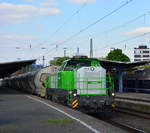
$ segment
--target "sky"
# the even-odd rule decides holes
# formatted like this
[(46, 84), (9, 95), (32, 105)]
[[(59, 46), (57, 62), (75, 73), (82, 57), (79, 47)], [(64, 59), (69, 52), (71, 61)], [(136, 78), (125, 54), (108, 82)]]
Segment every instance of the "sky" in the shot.
[(0, 0), (0, 62), (4, 62), (20, 60), (37, 59), (38, 64), (42, 63), (42, 57), (45, 55), (46, 63), (54, 57), (64, 56), (64, 48), (66, 48), (66, 56), (74, 56), (77, 52), (77, 48), (81, 49), (80, 50), (80, 54), (89, 56), (89, 52), (90, 38), (94, 39), (93, 40), (94, 50), (94, 57), (105, 57), (112, 48), (117, 48), (122, 49), (123, 53), (127, 54), (133, 62), (133, 57), (134, 47), (138, 47), (138, 45), (146, 45), (150, 48), (150, 4), (150, 0)]

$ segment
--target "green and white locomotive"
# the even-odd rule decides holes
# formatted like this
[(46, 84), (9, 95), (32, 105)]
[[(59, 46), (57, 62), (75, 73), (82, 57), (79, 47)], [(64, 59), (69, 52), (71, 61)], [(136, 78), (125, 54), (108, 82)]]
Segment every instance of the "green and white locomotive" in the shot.
[(57, 73), (49, 75), (48, 79), (45, 81), (45, 85), (47, 98), (53, 100), (51, 101), (62, 103), (72, 107), (73, 108), (78, 108), (86, 112), (102, 112), (111, 110), (112, 105), (114, 101), (114, 85), (111, 76), (110, 77), (107, 73), (106, 75), (106, 69), (105, 69), (100, 65), (100, 61), (98, 59), (82, 57), (74, 57), (70, 59), (65, 61), (62, 65)]

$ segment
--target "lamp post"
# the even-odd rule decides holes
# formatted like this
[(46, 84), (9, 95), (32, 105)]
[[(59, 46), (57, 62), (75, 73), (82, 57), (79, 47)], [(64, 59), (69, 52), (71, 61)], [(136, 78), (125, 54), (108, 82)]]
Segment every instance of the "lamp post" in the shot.
[(66, 52), (67, 48), (64, 48), (64, 57), (66, 57)]

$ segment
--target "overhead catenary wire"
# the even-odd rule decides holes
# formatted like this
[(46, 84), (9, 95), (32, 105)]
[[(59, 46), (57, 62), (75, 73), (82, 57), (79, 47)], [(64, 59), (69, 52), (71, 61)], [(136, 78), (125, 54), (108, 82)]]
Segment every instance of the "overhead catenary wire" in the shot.
[[(145, 12), (145, 13), (134, 18), (122, 24), (117, 26), (104, 31), (99, 34), (104, 35), (103, 33), (108, 33), (109, 31), (109, 33), (124, 27), (127, 25), (132, 23), (140, 19), (141, 18), (145, 18), (145, 14), (146, 15), (150, 14), (150, 11), (149, 11)], [(145, 21), (145, 20), (144, 19), (144, 21)]]
[[(93, 37), (96, 38), (98, 36), (100, 36), (105, 35), (102, 33), (107, 33), (114, 32), (116, 30), (120, 30), (118, 29), (123, 28), (128, 25), (142, 18), (144, 18), (144, 25), (146, 23), (145, 20), (145, 16), (149, 15), (150, 13), (150, 11), (148, 11), (140, 15), (133, 18), (134, 19), (129, 20), (124, 23), (117, 26), (111, 28), (107, 30), (100, 32), (100, 35), (99, 34)], [(87, 42), (89, 39), (87, 36), (88, 39), (86, 39)], [(84, 39), (84, 41), (85, 41), (85, 40)], [(97, 52), (97, 49), (96, 50)]]
[[(9, 40), (10, 40), (20, 44), (20, 43), (23, 44), (21, 43), (26, 44), (28, 43), (24, 41), (19, 41), (14, 39), (8, 38), (6, 39)], [(4, 47), (6, 46), (1, 46)], [(12, 45), (12, 47), (13, 47), (13, 46)]]
[[(53, 36), (54, 35), (62, 29), (74, 16), (80, 13), (80, 12), (87, 4), (88, 0), (86, 0), (81, 6), (80, 8), (73, 12), (73, 13), (69, 18), (64, 21), (65, 22), (61, 24), (54, 32), (55, 33), (50, 34)], [(7, 40), (11, 40), (15, 42), (21, 44), (19, 43), (27, 44), (29, 43), (21, 41), (20, 41), (13, 39), (7, 38)], [(39, 43), (38, 47), (39, 46), (43, 44), (44, 43)], [(38, 46), (32, 46), (32, 48), (36, 48)], [(30, 42), (29, 44), (31, 45)], [(44, 42), (46, 42), (45, 40)], [(55, 45), (54, 43), (53, 45)], [(4, 46), (3, 45), (3, 47), (4, 47)]]
[[(86, 0), (81, 6), (81, 7), (74, 12), (73, 13), (73, 14), (60, 25), (60, 26), (49, 36), (54, 37), (55, 34), (56, 36), (56, 32), (57, 33), (70, 21), (75, 15), (79, 14), (82, 9), (87, 5), (88, 0)], [(39, 45), (32, 48), (37, 48), (37, 47), (42, 45), (42, 44), (46, 42), (45, 40), (43, 43), (39, 43)], [(38, 59), (45, 55), (46, 54), (42, 54), (39, 58), (38, 56), (37, 59)], [(57, 48), (57, 42), (55, 43), (53, 43), (53, 46), (54, 44)], [(50, 49), (48, 50), (50, 50), (54, 49), (52, 48)], [(48, 52), (46, 52), (47, 55)], [(52, 45), (52, 44), (51, 44), (51, 45)]]
[(70, 41), (72, 39), (80, 34), (85, 31), (92, 27), (106, 18), (110, 16), (124, 7), (133, 1), (134, 0), (129, 0), (127, 1), (118, 7), (107, 14), (102, 17), (98, 19), (92, 23), (88, 25), (76, 33), (71, 36), (67, 39), (57, 44), (58, 45), (60, 45)]
[[(129, 24), (130, 24), (142, 18), (144, 18), (144, 23), (145, 21), (145, 16), (150, 14), (150, 11), (145, 12), (144, 14), (137, 16), (130, 20), (124, 23), (117, 26), (111, 28), (107, 30), (101, 32), (97, 35), (93, 37), (96, 38), (98, 36), (106, 35), (105, 34), (107, 33), (114, 32), (116, 30), (120, 30), (118, 29), (123, 28)], [(88, 39), (90, 38), (86, 39), (86, 42)], [(102, 33), (106, 33), (104, 34)], [(99, 34), (100, 34), (101, 35), (99, 35)]]
[[(106, 47), (101, 47), (101, 49), (104, 49), (110, 46), (112, 46), (120, 44), (124, 42), (135, 40), (135, 39), (140, 38), (142, 37), (150, 34), (150, 32), (146, 32), (148, 33), (145, 33), (132, 37), (126, 39), (113, 43), (110, 44), (105, 46)], [(98, 51), (98, 50), (99, 49), (95, 50)]]
[(72, 14), (68, 19), (64, 21), (65, 22), (61, 24), (55, 31), (52, 35), (54, 35), (64, 27), (64, 25), (68, 24), (68, 23), (75, 15), (79, 14), (79, 13), (87, 4), (88, 0), (86, 0), (81, 7)]
[[(65, 25), (69, 23), (70, 20), (71, 22), (71, 20), (74, 16), (78, 14), (86, 7), (88, 0), (86, 0), (81, 6), (81, 7), (77, 9), (77, 10), (73, 12), (71, 16), (66, 19), (63, 23), (59, 25), (56, 29), (50, 36), (53, 37), (57, 34), (55, 33), (58, 33)], [(40, 43), (40, 45), (44, 43), (47, 42), (45, 41), (42, 43)]]
[[(52, 50), (50, 52), (48, 51), (40, 56), (39, 56), (35, 59), (39, 59), (43, 56), (50, 55), (57, 51), (58, 47), (57, 49), (57, 46), (50, 49)], [(49, 55), (49, 53), (50, 53), (50, 54)]]
[(124, 7), (133, 1), (134, 0), (129, 0), (127, 1), (121, 5), (117, 8), (113, 10), (107, 14), (97, 20), (90, 24), (85, 27), (76, 33), (74, 34), (70, 37), (61, 43), (61, 44), (69, 41), (73, 38), (77, 36), (83, 32), (87, 30), (92, 27), (106, 18), (110, 16), (121, 9), (122, 8)]
[[(118, 26), (114, 27), (100, 33), (102, 34), (99, 35), (105, 35), (101, 33), (108, 33), (109, 31), (109, 33), (124, 27), (127, 25), (132, 23), (136, 21), (141, 18), (144, 18), (144, 26), (146, 22), (145, 21), (145, 16), (150, 14), (150, 11), (148, 11), (144, 13), (143, 14), (136, 17)], [(123, 40), (123, 42), (126, 42), (124, 41), (129, 39), (127, 39)], [(107, 48), (108, 45), (106, 46), (102, 48), (106, 48), (105, 47)], [(95, 50), (98, 51), (98, 49)], [(144, 34), (145, 34), (145, 33), (144, 32)], [(142, 33), (142, 35), (143, 35), (143, 34)], [(133, 36), (133, 38), (134, 38), (134, 37)], [(113, 45), (113, 44), (112, 43), (112, 45)]]

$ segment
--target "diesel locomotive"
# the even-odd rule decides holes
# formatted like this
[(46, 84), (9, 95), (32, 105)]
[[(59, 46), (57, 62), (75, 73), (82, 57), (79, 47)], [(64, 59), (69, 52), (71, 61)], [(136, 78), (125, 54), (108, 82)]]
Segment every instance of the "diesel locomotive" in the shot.
[(104, 112), (111, 111), (114, 101), (114, 85), (112, 77), (109, 75), (105, 68), (102, 67), (98, 59), (83, 57), (74, 57), (70, 59), (63, 62), (63, 63), (59, 69), (55, 69), (51, 66), (44, 69), (36, 72), (32, 72), (13, 77), (9, 78), (3, 80), (5, 86), (15, 88), (27, 90), (31, 93), (39, 95), (43, 97), (45, 97), (55, 102), (63, 104), (69, 106), (73, 108), (77, 108), (85, 112), (91, 112), (89, 113), (98, 112)]

